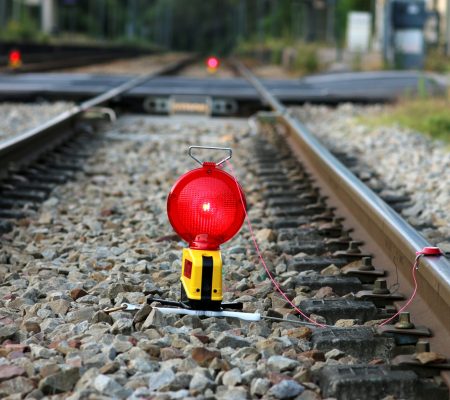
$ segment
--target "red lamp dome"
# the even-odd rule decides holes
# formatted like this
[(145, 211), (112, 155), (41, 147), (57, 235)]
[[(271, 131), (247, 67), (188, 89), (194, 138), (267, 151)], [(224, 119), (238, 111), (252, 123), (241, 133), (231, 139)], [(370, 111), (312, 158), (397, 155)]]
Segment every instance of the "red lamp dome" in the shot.
[(8, 61), (8, 65), (11, 67), (17, 67), (21, 66), (22, 62), (22, 58), (21, 53), (19, 50), (14, 49), (9, 52)]
[(233, 237), (240, 229), (245, 217), (244, 207), (246, 207), (245, 197), (241, 188), (232, 176), (220, 169), (213, 163), (204, 163), (203, 167), (188, 172), (180, 177), (171, 190), (167, 202), (167, 210), (170, 223), (179, 236), (189, 243), (190, 248), (208, 250), (216, 250), (220, 245)]
[(215, 69), (217, 69), (219, 66), (219, 59), (216, 57), (212, 56), (208, 58), (206, 63), (208, 68)]

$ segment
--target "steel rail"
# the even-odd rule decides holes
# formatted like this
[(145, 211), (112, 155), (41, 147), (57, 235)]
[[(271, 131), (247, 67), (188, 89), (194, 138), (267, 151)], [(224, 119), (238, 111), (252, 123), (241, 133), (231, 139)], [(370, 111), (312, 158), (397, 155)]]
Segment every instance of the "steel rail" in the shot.
[[(255, 88), (263, 99), (273, 110), (277, 115), (277, 119), (285, 125), (289, 132), (288, 140), (295, 146), (295, 151), (303, 156), (328, 188), (351, 213), (358, 222), (399, 270), (405, 278), (411, 281), (411, 268), (417, 251), (432, 245), (369, 188), (328, 151), (298, 119), (290, 115), (286, 107), (264, 87), (264, 86), (242, 63), (236, 62), (236, 66), (240, 72)], [(443, 256), (438, 257), (421, 257), (417, 274), (419, 281), (419, 294), (429, 310), (436, 316), (436, 325), (430, 326), (432, 330), (438, 330), (442, 327), (446, 329), (447, 335), (439, 345), (439, 350), (449, 354), (450, 350), (448, 344), (448, 335), (450, 331), (450, 262)]]
[(91, 99), (85, 101), (75, 106), (42, 124), (19, 135), (4, 141), (0, 143), (0, 177), (4, 176), (12, 165), (18, 164), (29, 163), (37, 158), (44, 152), (54, 147), (63, 141), (73, 133), (78, 118), (86, 111), (90, 109), (104, 104), (122, 95), (128, 91), (156, 77), (161, 75), (174, 73), (194, 60), (194, 57), (190, 56), (179, 61), (169, 64), (150, 74), (141, 75), (115, 87)]
[(111, 53), (93, 54), (71, 54), (53, 55), (55, 59), (51, 60), (48, 60), (48, 56), (43, 60), (38, 60), (24, 61), (23, 65), (17, 68), (11, 68), (7, 66), (0, 67), (0, 72), (6, 74), (18, 74), (34, 72), (40, 72), (85, 66), (94, 64), (95, 63), (104, 63), (115, 60), (136, 57), (136, 54), (122, 54), (110, 52)]

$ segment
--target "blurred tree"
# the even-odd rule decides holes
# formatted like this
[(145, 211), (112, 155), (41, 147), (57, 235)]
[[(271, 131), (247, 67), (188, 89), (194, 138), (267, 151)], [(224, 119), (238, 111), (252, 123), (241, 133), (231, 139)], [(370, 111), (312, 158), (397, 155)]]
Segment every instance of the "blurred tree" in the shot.
[[(203, 52), (227, 52), (241, 42), (252, 42), (260, 46), (272, 40), (289, 44), (296, 40), (335, 42), (334, 31), (338, 37), (343, 38), (346, 25), (346, 16), (349, 10), (370, 10), (371, 1), (366, 0), (171, 0), (57, 0), (58, 31), (85, 35), (99, 39), (137, 41), (147, 42), (174, 49)], [(26, 14), (27, 3), (23, 0), (0, 0), (0, 19), (5, 27), (13, 18), (19, 25)]]

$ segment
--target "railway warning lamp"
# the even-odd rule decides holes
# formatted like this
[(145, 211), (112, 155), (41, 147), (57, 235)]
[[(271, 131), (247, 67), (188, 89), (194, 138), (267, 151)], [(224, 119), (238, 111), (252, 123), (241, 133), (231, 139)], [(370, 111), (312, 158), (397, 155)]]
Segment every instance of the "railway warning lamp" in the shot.
[[(191, 146), (188, 154), (202, 166), (190, 171), (180, 177), (174, 185), (169, 194), (167, 202), (167, 210), (170, 223), (179, 236), (189, 244), (188, 248), (183, 249), (181, 279), (181, 299), (185, 306), (196, 309), (220, 310), (223, 305), (222, 284), (222, 263), (221, 254), (219, 249), (220, 245), (231, 239), (240, 229), (244, 220), (246, 203), (242, 189), (233, 177), (221, 169), (222, 164), (231, 158), (232, 152), (230, 148)], [(217, 163), (200, 161), (191, 153), (195, 149), (207, 149), (228, 151), (228, 156)]]
[(21, 67), (22, 63), (22, 58), (20, 50), (14, 49), (9, 52), (8, 63), (9, 68), (15, 69)]
[(209, 73), (215, 73), (217, 70), (219, 66), (219, 60), (217, 57), (211, 56), (210, 58), (209, 56), (206, 62), (207, 68)]

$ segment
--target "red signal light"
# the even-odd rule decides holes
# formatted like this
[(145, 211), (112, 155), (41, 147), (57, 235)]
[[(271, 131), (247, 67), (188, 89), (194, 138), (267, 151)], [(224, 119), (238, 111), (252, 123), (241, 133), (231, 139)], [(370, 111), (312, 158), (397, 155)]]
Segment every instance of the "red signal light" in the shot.
[(9, 60), (8, 58), (9, 66), (12, 67), (19, 67), (22, 63), (21, 52), (18, 50), (11, 50), (9, 54)]
[(245, 198), (242, 190), (231, 175), (220, 169), (213, 163), (204, 163), (203, 167), (190, 171), (179, 178), (168, 195), (167, 208), (169, 221), (179, 236), (189, 243), (189, 247), (193, 249), (212, 250), (217, 250), (221, 244), (232, 238), (240, 229), (245, 217)]
[(209, 57), (207, 60), (207, 67), (211, 69), (217, 69), (219, 66), (219, 62), (218, 58), (214, 57)]

